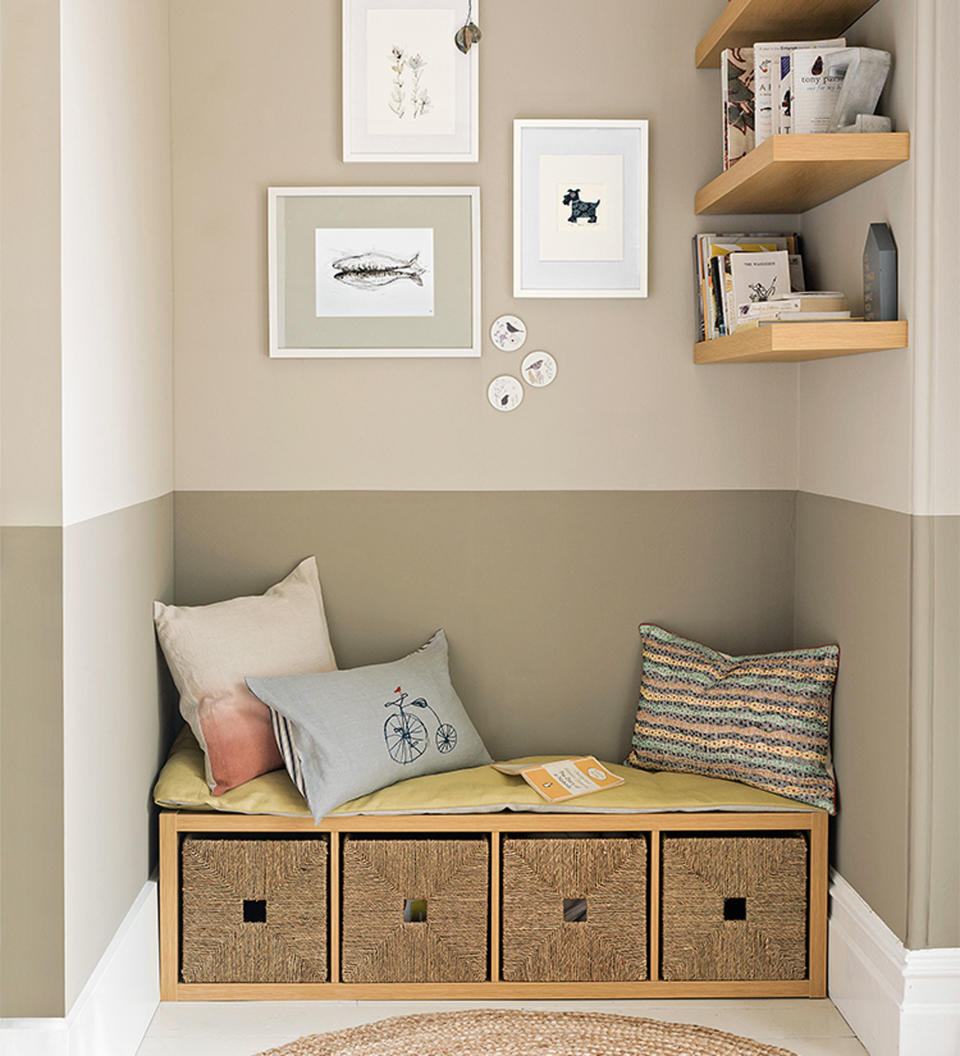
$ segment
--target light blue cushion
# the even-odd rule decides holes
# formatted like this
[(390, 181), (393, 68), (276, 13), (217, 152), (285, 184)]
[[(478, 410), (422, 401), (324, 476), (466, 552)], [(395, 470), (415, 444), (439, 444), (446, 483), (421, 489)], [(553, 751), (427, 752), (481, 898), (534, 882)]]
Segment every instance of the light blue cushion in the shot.
[(289, 768), (299, 761), (301, 788), (316, 821), (338, 805), (399, 781), (427, 774), (488, 764), (492, 761), (449, 679), (447, 638), (441, 629), (421, 649), (395, 662), (324, 673), (246, 679), (249, 689), (291, 726), (298, 760), (284, 753)]

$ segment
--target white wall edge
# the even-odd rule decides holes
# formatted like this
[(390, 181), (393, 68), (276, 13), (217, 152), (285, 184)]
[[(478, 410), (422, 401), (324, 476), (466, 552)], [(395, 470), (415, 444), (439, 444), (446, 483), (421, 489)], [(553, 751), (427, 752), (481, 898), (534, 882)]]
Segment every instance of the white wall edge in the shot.
[(144, 885), (67, 1016), (63, 1018), (0, 1019), (0, 1048), (5, 1056), (134, 1056), (159, 1004), (159, 946), (157, 882), (151, 879)]
[(829, 995), (871, 1056), (956, 1056), (960, 1051), (960, 949), (908, 950), (849, 884), (837, 872), (831, 872), (829, 940)]

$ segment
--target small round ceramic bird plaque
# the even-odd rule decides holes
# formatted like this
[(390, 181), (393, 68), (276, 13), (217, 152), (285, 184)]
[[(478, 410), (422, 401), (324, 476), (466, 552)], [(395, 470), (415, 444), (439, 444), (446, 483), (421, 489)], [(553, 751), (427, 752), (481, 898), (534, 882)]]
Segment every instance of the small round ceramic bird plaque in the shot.
[(502, 375), (492, 380), (488, 388), (488, 400), (494, 408), (500, 411), (513, 411), (523, 400), (523, 387), (517, 379), (509, 375)]
[(522, 320), (512, 315), (503, 315), (495, 320), (490, 331), (491, 340), (497, 349), (507, 352), (516, 351), (521, 348), (527, 337), (526, 327)]
[(555, 360), (549, 353), (542, 350), (531, 351), (524, 359), (521, 368), (521, 375), (528, 384), (534, 387), (544, 387), (552, 383), (557, 373), (557, 365)]

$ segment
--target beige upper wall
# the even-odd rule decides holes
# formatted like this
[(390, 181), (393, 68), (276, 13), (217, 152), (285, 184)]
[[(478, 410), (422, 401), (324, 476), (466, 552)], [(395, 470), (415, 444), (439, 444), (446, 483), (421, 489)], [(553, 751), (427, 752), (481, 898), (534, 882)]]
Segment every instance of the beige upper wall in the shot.
[[(925, 512), (913, 509), (914, 413), (915, 350), (909, 349), (804, 364), (798, 371), (797, 440), (799, 489), (903, 512)], [(870, 222), (889, 222), (899, 248), (900, 315), (915, 324), (914, 288), (916, 201), (916, 164), (912, 161), (806, 214), (803, 223), (806, 256), (816, 288), (844, 290), (858, 310), (862, 307), (862, 254)], [(887, 49), (894, 54), (894, 72), (878, 111), (893, 116), (897, 130), (915, 132), (916, 98), (916, 16), (918, 0), (881, 0), (847, 33), (849, 43)]]
[(59, 0), (2, 0), (0, 7), (0, 486), (0, 525), (57, 525), (61, 523), (60, 337), (60, 61)]
[(62, 58), (63, 524), (71, 524), (169, 493), (173, 485), (171, 186), (168, 9), (167, 0), (72, 0), (61, 5)]
[(955, 0), (917, 0), (917, 54), (924, 57), (918, 65), (915, 148), (918, 193), (914, 330), (916, 346), (924, 352), (915, 374), (915, 433), (914, 512), (935, 515), (960, 515), (960, 418), (955, 411), (960, 401), (960, 359), (957, 355), (956, 299), (960, 281), (960, 260), (956, 254), (954, 233), (960, 223), (960, 139), (957, 135), (957, 114), (960, 107), (960, 82), (956, 76), (955, 61), (960, 44), (960, 9)]
[[(340, 2), (332, 0), (171, 0), (174, 170), (175, 372), (176, 489), (430, 489), (437, 490), (794, 488), (795, 369), (791, 366), (695, 368), (691, 236), (701, 229), (739, 230), (741, 218), (698, 219), (693, 214), (693, 193), (719, 171), (718, 72), (694, 69), (694, 43), (724, 6), (723, 0), (600, 0), (586, 17), (580, 0), (482, 0), (480, 165), (343, 165), (340, 160)], [(546, 391), (531, 391), (517, 413), (499, 416), (484, 400), (490, 378), (518, 368), (519, 356), (497, 352), (485, 337), (483, 358), (471, 361), (272, 361), (267, 357), (266, 190), (269, 185), (479, 184), (483, 195), (483, 330), (502, 312), (517, 312), (530, 326), (529, 348), (548, 348), (559, 361), (559, 379)], [(516, 300), (512, 298), (512, 120), (516, 117), (648, 118), (651, 144), (650, 298), (642, 301)], [(750, 218), (750, 226), (793, 225), (793, 218)]]

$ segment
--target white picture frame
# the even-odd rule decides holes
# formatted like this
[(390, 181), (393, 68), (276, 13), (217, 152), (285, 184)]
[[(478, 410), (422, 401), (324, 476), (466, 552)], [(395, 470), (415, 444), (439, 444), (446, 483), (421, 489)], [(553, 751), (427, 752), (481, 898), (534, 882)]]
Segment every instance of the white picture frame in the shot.
[[(481, 314), (480, 190), (473, 187), (268, 187), (268, 254), (269, 354), (271, 358), (327, 358), (480, 357), (482, 347)], [(408, 233), (409, 249), (403, 248), (403, 233)], [(362, 308), (365, 298), (372, 306), (368, 312)]]
[(514, 121), (514, 296), (518, 298), (645, 298), (648, 294), (649, 133), (647, 120), (604, 120), (518, 119)]
[[(342, 146), (344, 163), (476, 163), (479, 159), (479, 47), (471, 47), (466, 56), (457, 49), (454, 38), (466, 15), (466, 0), (342, 0)], [(392, 47), (398, 47), (403, 55), (401, 75), (393, 73)], [(479, 0), (473, 0), (473, 17), (479, 21)], [(419, 56), (423, 63), (412, 70), (408, 61)], [(399, 91), (403, 109), (401, 116), (397, 102), (393, 92)]]

